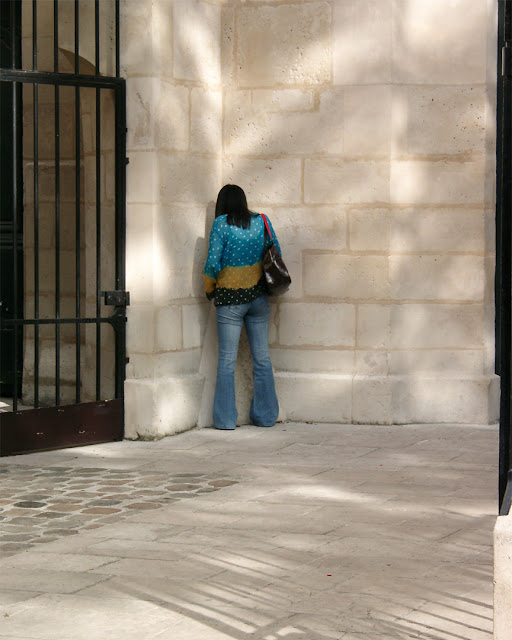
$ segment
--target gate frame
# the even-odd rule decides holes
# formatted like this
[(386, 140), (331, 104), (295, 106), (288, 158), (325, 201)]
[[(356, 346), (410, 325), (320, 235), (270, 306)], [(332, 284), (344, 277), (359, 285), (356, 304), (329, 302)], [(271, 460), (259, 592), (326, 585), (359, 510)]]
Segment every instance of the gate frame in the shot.
[[(10, 319), (0, 317), (1, 327), (13, 327), (15, 336), (26, 326), (32, 325), (36, 334), (40, 325), (54, 325), (56, 329), (56, 406), (40, 408), (38, 402), (38, 357), (36, 352), (34, 409), (17, 410), (18, 396), (17, 382), (18, 372), (14, 371), (13, 411), (0, 413), (0, 456), (122, 439), (124, 434), (124, 387), (126, 359), (126, 307), (129, 303), (129, 293), (125, 291), (126, 257), (126, 115), (126, 81), (120, 77), (119, 52), (119, 0), (114, 0), (115, 14), (115, 59), (116, 77), (102, 76), (99, 71), (99, 0), (95, 0), (95, 75), (79, 74), (79, 2), (75, 0), (75, 73), (59, 73), (58, 68), (58, 0), (54, 0), (54, 72), (37, 71), (37, 2), (33, 0), (33, 70), (16, 68), (21, 63), (12, 58), (12, 68), (0, 68), (0, 82), (12, 83), (13, 90), (13, 110), (20, 107), (16, 94), (24, 83), (33, 85), (36, 99), (38, 85), (54, 85), (56, 93), (56, 167), (59, 161), (58, 129), (58, 86), (75, 86), (77, 163), (80, 156), (79, 135), (79, 92), (81, 87), (96, 89), (96, 113), (98, 119), (101, 89), (114, 92), (115, 150), (115, 291), (97, 291), (96, 317), (81, 317), (78, 302), (76, 318), (61, 318), (57, 310), (54, 318), (40, 319), (37, 311), (31, 319), (17, 317)], [(99, 338), (97, 338), (96, 389), (96, 402), (80, 402), (80, 347), (77, 343), (76, 403), (61, 406), (59, 390), (59, 327), (66, 324), (75, 324), (78, 336), (81, 326), (95, 323), (98, 337), (102, 324), (112, 325), (115, 337), (115, 398), (111, 400), (100, 400), (99, 367)], [(100, 315), (100, 293), (105, 299), (105, 304), (115, 307), (113, 312), (108, 318)], [(20, 196), (15, 180), (20, 179), (19, 170), (15, 170), (13, 185), (14, 205)], [(76, 171), (76, 207), (80, 207), (80, 175)], [(79, 261), (77, 263), (77, 292), (80, 284)], [(22, 151), (13, 146), (13, 156), (19, 157)], [(101, 261), (97, 245), (97, 274)], [(12, 49), (15, 50), (15, 34), (12, 30)], [(98, 216), (101, 207), (97, 190), (97, 208)], [(37, 271), (38, 247), (36, 243), (35, 263)], [(59, 175), (56, 171), (56, 190), (58, 194)], [(13, 214), (13, 224), (16, 224), (18, 208)], [(38, 290), (36, 284), (35, 300), (37, 309)], [(17, 0), (9, 0), (13, 10)], [(15, 287), (18, 275), (14, 266)], [(36, 212), (38, 207), (37, 197), (34, 193)], [(58, 275), (56, 275), (56, 294), (58, 291)], [(37, 147), (33, 158), (37, 164)], [(97, 142), (100, 129), (97, 121)], [(37, 100), (34, 107), (36, 123)], [(18, 348), (14, 345), (15, 361)], [(56, 212), (60, 205), (57, 197)]]

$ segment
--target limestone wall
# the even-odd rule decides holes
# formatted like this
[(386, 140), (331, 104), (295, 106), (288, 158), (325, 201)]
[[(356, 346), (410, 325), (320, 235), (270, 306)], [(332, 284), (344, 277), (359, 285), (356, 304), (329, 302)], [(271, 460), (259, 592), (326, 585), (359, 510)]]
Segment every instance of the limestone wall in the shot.
[[(128, 173), (128, 266), (132, 305), (129, 311), (129, 378), (127, 382), (127, 436), (157, 436), (209, 422), (215, 355), (213, 319), (203, 298), (201, 274), (214, 201), (221, 185), (232, 181), (245, 188), (251, 208), (271, 216), (294, 281), (289, 293), (274, 302), (271, 341), (282, 419), (372, 423), (440, 422), (485, 422), (497, 419), (498, 380), (494, 374), (494, 255), (496, 3), (491, 0), (298, 0), (166, 0), (124, 1), (122, 26), (124, 70), (128, 88), (129, 164)], [(250, 367), (244, 342), (237, 376), (241, 422), (245, 422), (250, 388)]]

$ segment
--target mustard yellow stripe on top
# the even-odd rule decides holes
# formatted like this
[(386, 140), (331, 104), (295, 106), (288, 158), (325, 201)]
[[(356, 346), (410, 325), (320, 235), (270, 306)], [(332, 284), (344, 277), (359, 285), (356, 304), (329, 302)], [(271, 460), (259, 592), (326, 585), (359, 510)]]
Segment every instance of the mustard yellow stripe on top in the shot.
[(204, 281), (205, 291), (207, 294), (211, 293), (215, 290), (216, 286), (216, 280), (206, 275), (204, 275)]
[(230, 289), (247, 289), (256, 285), (263, 275), (261, 261), (253, 265), (238, 267), (224, 267), (220, 272), (217, 281), (217, 286)]

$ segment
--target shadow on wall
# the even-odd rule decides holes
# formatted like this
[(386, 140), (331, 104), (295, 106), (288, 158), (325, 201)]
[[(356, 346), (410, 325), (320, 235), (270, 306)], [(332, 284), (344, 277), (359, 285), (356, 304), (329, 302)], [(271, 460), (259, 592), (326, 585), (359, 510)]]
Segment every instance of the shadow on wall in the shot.
[[(194, 111), (191, 137), (183, 144), (180, 118), (168, 122), (168, 135), (187, 167), (190, 158), (208, 156), (216, 168), (222, 157), (222, 178), (211, 193), (211, 176), (204, 176), (199, 188), (193, 174), (176, 186), (176, 175), (162, 175), (162, 193), (175, 193), (176, 201), (163, 216), (161, 257), (163, 298), (203, 297), (202, 270), (206, 256), (209, 212), (204, 226), (204, 210), (194, 204), (212, 197), (225, 182), (239, 183), (246, 191), (251, 209), (269, 212), (292, 268), (293, 285), (287, 296), (276, 301), (277, 319), (293, 312), (292, 305), (303, 302), (319, 303), (319, 314), (309, 313), (304, 322), (313, 333), (321, 318), (321, 304), (349, 304), (356, 310), (371, 304), (384, 311), (374, 323), (374, 345), (363, 347), (377, 352), (376, 366), (360, 370), (344, 358), (343, 373), (375, 376), (458, 375), (463, 371), (475, 376), (492, 375), (492, 358), (493, 324), (492, 296), (492, 213), (486, 212), (486, 202), (492, 210), (493, 154), (486, 153), (485, 114), (493, 111), (480, 69), (486, 45), (481, 26), (486, 8), (467, 12), (465, 20), (443, 21), (447, 31), (438, 31), (440, 5), (425, 5), (415, 0), (393, 3), (386, 0), (371, 9), (342, 4), (333, 8), (336, 20), (333, 43), (329, 28), (277, 59), (273, 48), (263, 61), (251, 61), (254, 77), (270, 77), (276, 58), (281, 77), (253, 88), (246, 54), (263, 39), (267, 15), (284, 15), (291, 7), (239, 6), (235, 3), (223, 7), (221, 60), (210, 55), (211, 69), (205, 67), (205, 50), (213, 38), (204, 25), (216, 25), (213, 7), (179, 5), (180, 28), (174, 28), (175, 49), (181, 53), (176, 65), (211, 88), (192, 88), (189, 93), (204, 92), (201, 113)], [(468, 42), (467, 33), (481, 35), (469, 59), (463, 45), (448, 66), (442, 58), (443, 42)], [(319, 259), (332, 265), (319, 293), (303, 277)], [(341, 355), (360, 350), (356, 324), (349, 341), (333, 345)], [(306, 370), (311, 349), (323, 347), (306, 343), (300, 337), (295, 347)], [(223, 119), (222, 127), (210, 115), (218, 112), (219, 69), (222, 69)], [(245, 41), (235, 42), (235, 23), (244, 16)], [(334, 55), (334, 78), (318, 50)], [(279, 327), (273, 338), (273, 349), (282, 347)], [(353, 27), (359, 10), (366, 29)], [(439, 46), (432, 47), (431, 33), (435, 32)], [(279, 20), (268, 27), (279, 32)], [(299, 12), (297, 20), (311, 20)], [(275, 37), (270, 48), (281, 46)]]

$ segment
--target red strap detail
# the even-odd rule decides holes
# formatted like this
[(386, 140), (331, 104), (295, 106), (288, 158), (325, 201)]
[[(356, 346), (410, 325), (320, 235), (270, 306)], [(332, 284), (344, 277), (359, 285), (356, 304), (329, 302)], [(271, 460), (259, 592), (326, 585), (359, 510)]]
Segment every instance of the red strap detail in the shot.
[(266, 229), (270, 239), (272, 239), (272, 234), (269, 227), (266, 217), (264, 214), (260, 214), (263, 219)]

